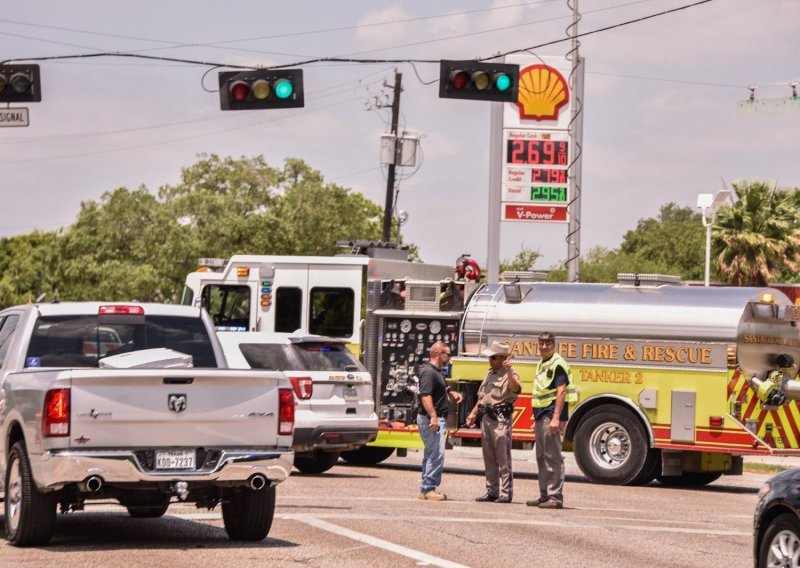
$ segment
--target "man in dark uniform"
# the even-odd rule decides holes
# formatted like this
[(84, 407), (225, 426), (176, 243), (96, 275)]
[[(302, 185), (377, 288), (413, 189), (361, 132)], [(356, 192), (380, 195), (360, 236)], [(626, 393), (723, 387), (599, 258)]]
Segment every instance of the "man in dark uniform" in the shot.
[(521, 389), (519, 377), (511, 367), (510, 354), (510, 343), (495, 341), (483, 354), (489, 357), (490, 370), (478, 390), (477, 403), (466, 419), (467, 427), (474, 427), (477, 416), (481, 416), (481, 427), (482, 449), (485, 468), (486, 488), (485, 494), (475, 499), (480, 502), (490, 501), (498, 503), (511, 503), (513, 496), (513, 477), (511, 453), (513, 412), (514, 404)]
[(424, 451), (422, 463), (422, 475), (419, 498), (423, 500), (441, 501), (446, 500), (446, 495), (435, 490), (441, 482), (445, 453), (449, 399), (451, 398), (457, 403), (463, 399), (459, 392), (451, 392), (441, 372), (442, 367), (448, 362), (451, 355), (451, 348), (443, 342), (436, 342), (431, 347), (428, 362), (423, 365), (419, 378), (419, 394), (421, 405), (417, 419), (418, 429), (424, 445)]

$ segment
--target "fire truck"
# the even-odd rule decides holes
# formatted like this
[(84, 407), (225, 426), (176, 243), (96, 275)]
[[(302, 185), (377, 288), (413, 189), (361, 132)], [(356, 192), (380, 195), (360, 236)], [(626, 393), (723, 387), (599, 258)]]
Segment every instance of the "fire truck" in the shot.
[[(530, 449), (535, 441), (532, 429), (531, 392), (538, 355), (536, 337), (545, 330), (557, 335), (557, 350), (569, 361), (578, 395), (564, 433), (565, 448), (573, 450), (580, 470), (595, 483), (642, 485), (656, 478), (668, 485), (696, 486), (710, 483), (724, 474), (741, 474), (744, 455), (800, 455), (800, 381), (796, 380), (800, 358), (799, 309), (782, 292), (769, 288), (713, 288), (685, 286), (677, 277), (635, 274), (621, 275), (614, 284), (564, 284), (531, 281), (529, 273), (506, 273), (500, 283), (479, 283), (463, 277), (464, 257), (455, 268), (410, 263), (372, 246), (353, 247), (349, 254), (331, 257), (232, 257), (221, 271), (194, 272), (187, 277), (186, 301), (205, 304), (221, 329), (245, 329), (284, 333), (295, 330), (346, 337), (352, 348), (360, 353), (373, 378), (375, 402), (380, 421), (378, 439), (366, 447), (342, 455), (353, 463), (378, 463), (396, 451), (402, 456), (408, 449), (423, 447), (415, 424), (417, 405), (417, 369), (434, 341), (445, 341), (455, 355), (446, 371), (450, 384), (464, 395), (464, 402), (448, 414), (451, 445), (480, 445), (480, 431), (463, 426), (489, 365), (482, 352), (494, 340), (508, 340), (524, 387), (514, 409), (513, 446)], [(338, 314), (331, 324), (323, 317), (322, 297), (335, 296)], [(232, 294), (248, 299), (248, 309), (233, 317)], [(280, 303), (285, 294), (294, 319), (286, 325)]]

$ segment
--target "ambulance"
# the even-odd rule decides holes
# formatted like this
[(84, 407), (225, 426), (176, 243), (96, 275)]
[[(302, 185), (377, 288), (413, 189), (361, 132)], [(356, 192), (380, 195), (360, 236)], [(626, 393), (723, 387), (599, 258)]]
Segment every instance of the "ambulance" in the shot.
[[(524, 384), (513, 415), (513, 445), (518, 448), (533, 447), (531, 392), (538, 355), (536, 337), (545, 330), (557, 335), (557, 350), (569, 363), (579, 400), (572, 405), (563, 438), (585, 476), (596, 483), (639, 485), (657, 479), (666, 485), (701, 486), (727, 474), (741, 474), (745, 455), (800, 455), (800, 381), (796, 380), (800, 358), (799, 309), (781, 292), (772, 288), (707, 287), (685, 286), (677, 277), (637, 274), (620, 275), (617, 284), (567, 284), (538, 282), (531, 273), (506, 273), (498, 283), (478, 283), (478, 266), (465, 255), (452, 267), (406, 262), (398, 250), (383, 250), (368, 243), (336, 257), (281, 257), (233, 256), (220, 271), (197, 271), (187, 276), (185, 301), (207, 306), (219, 328), (286, 333), (300, 330), (345, 338), (373, 376), (374, 401), (379, 420), (378, 439), (363, 448), (341, 454), (348, 462), (369, 464), (422, 447), (416, 424), (419, 368), (434, 341), (445, 341), (454, 354), (445, 376), (465, 399), (448, 414), (451, 445), (480, 445), (480, 431), (463, 426), (489, 365), (482, 351), (496, 339), (512, 343), (513, 363)], [(331, 308), (335, 316), (322, 317)]]

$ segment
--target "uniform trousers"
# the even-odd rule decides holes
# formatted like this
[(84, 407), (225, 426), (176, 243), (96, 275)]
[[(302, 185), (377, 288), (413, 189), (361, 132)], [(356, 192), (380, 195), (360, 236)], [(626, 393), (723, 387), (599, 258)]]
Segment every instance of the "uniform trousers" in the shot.
[(486, 488), (487, 494), (496, 497), (504, 496), (513, 499), (513, 479), (511, 449), (512, 441), (511, 419), (498, 420), (485, 415), (481, 419), (482, 450), (485, 469)]
[(551, 433), (549, 426), (552, 419), (552, 413), (547, 413), (535, 419), (535, 452), (538, 469), (538, 481), (541, 498), (553, 500), (559, 503), (563, 503), (563, 488), (565, 477), (564, 459), (562, 451), (562, 441), (560, 427), (555, 433)]

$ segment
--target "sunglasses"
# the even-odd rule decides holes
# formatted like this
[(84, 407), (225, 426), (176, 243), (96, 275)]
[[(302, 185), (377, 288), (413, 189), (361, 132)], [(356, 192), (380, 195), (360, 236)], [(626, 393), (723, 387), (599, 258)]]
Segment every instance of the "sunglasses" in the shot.
[(491, 360), (503, 359), (509, 356), (503, 355), (493, 355), (489, 357)]

